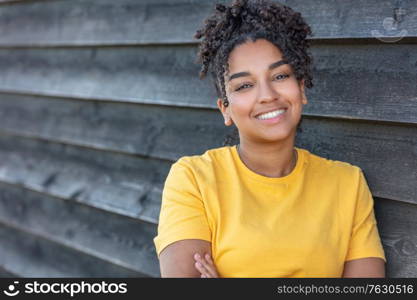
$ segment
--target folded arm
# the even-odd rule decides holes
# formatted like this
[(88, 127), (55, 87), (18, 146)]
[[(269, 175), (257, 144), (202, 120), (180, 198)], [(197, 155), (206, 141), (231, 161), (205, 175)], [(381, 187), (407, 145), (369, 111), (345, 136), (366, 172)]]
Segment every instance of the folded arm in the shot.
[(374, 257), (368, 257), (364, 258), (346, 261), (344, 267), (344, 271), (342, 277), (347, 278), (351, 278), (356, 277), (363, 278), (367, 277), (372, 278), (385, 278), (385, 262), (382, 258)]
[(211, 243), (207, 241), (199, 239), (185, 239), (173, 243), (164, 248), (160, 253), (159, 258), (161, 277), (201, 278), (201, 273), (196, 269), (194, 255), (197, 253), (204, 257), (205, 252), (211, 254)]

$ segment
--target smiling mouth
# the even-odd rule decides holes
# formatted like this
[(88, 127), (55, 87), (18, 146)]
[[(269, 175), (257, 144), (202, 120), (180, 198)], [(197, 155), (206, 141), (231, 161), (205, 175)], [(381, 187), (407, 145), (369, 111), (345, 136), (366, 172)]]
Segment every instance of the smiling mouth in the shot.
[(287, 110), (288, 109), (279, 109), (274, 111), (273, 111), (256, 116), (255, 118), (259, 120), (268, 120), (275, 119), (280, 116), (284, 114)]

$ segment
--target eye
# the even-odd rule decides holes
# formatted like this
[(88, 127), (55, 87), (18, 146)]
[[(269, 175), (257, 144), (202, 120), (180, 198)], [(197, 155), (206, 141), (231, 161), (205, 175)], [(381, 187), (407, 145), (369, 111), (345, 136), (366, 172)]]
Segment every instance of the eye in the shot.
[(291, 75), (285, 74), (279, 74), (273, 77), (275, 78), (273, 79), (282, 80), (289, 77)]
[(241, 85), (234, 90), (236, 91), (240, 91), (240, 90), (248, 88), (252, 86), (252, 85), (248, 83), (245, 83)]

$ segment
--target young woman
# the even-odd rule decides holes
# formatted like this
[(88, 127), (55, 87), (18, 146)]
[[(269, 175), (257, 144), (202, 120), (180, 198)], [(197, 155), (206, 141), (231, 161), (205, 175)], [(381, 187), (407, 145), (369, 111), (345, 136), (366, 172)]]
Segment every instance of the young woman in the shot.
[(204, 28), (197, 31), (196, 38), (201, 39), (199, 57), (202, 64), (201, 75), (212, 74), (218, 94), (217, 104), (227, 126), (237, 126), (240, 144), (207, 150), (203, 155), (185, 156), (173, 164), (165, 182), (157, 235), (154, 241), (159, 258), (162, 277), (385, 277), (385, 257), (378, 231), (373, 208), (373, 200), (361, 168), (348, 163), (326, 159), (294, 146), (297, 127), (300, 123), (303, 107), (308, 101), (305, 95), (305, 87), (312, 88), (311, 58), (308, 52), (309, 42), (305, 39), (312, 31), (300, 15), (288, 7), (272, 1), (250, 1), (238, 0), (227, 6), (218, 4), (213, 15), (206, 20)]

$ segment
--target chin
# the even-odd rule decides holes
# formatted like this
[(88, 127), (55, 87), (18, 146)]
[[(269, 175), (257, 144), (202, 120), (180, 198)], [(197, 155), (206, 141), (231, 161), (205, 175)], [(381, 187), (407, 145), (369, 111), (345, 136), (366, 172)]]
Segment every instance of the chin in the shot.
[(272, 127), (268, 129), (261, 133), (261, 136), (265, 139), (273, 141), (275, 140), (279, 140), (286, 139), (293, 135), (295, 131), (295, 127), (294, 129), (287, 128), (280, 127), (282, 128), (272, 128)]
[(274, 134), (265, 134), (261, 136), (259, 136), (259, 138), (265, 141), (270, 142), (277, 142), (281, 141), (286, 140), (292, 137), (293, 134), (290, 132), (285, 133), (279, 134), (280, 133)]

